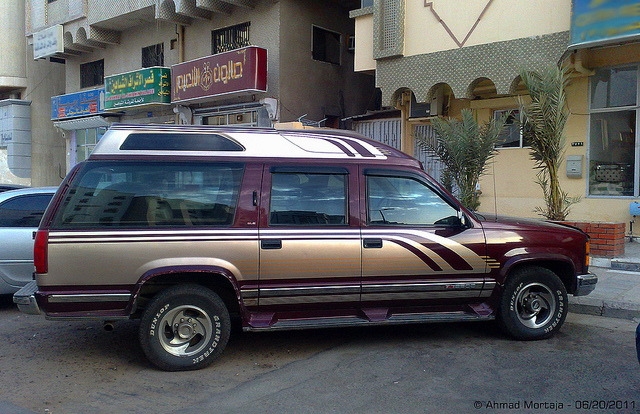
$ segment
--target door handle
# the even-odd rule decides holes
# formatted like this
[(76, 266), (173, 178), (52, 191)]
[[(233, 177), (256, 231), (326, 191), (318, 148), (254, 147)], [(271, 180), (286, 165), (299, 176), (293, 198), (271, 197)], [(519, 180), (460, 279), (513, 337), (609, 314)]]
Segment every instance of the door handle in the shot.
[(364, 248), (382, 248), (383, 246), (383, 242), (381, 238), (367, 238), (363, 239), (363, 244)]
[(262, 240), (261, 241), (261, 248), (266, 250), (269, 249), (281, 249), (282, 247), (282, 240), (276, 239), (264, 239)]

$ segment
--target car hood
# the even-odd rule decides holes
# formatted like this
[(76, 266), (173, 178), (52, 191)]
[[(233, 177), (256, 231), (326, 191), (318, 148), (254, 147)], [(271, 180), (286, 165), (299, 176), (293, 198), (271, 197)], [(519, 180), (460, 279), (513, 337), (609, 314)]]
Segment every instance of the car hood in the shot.
[(495, 226), (504, 227), (509, 227), (532, 230), (543, 231), (565, 231), (568, 229), (572, 229), (584, 233), (578, 228), (564, 223), (547, 221), (530, 218), (515, 217), (509, 216), (501, 216), (493, 214), (483, 213), (476, 213), (476, 217), (481, 221), (483, 227), (488, 228), (492, 227), (495, 222)]

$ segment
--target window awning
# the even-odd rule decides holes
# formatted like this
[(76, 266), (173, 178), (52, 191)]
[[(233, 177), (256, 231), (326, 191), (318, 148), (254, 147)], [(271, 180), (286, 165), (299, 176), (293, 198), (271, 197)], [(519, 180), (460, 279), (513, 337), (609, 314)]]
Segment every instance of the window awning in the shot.
[(99, 116), (94, 116), (58, 121), (54, 121), (54, 127), (65, 130), (71, 130), (88, 129), (102, 127), (109, 127), (113, 122), (113, 121), (105, 117), (97, 115)]

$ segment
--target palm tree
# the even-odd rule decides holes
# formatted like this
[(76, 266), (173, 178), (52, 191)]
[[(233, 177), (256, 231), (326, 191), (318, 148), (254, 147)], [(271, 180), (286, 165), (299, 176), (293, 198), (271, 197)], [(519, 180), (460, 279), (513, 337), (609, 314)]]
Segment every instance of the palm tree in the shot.
[(579, 201), (581, 197), (570, 197), (561, 189), (559, 181), (560, 168), (564, 157), (565, 139), (564, 132), (568, 115), (565, 91), (568, 81), (567, 71), (553, 65), (539, 72), (521, 70), (521, 77), (529, 92), (530, 103), (520, 99), (521, 112), (524, 116), (523, 135), (529, 141), (531, 148), (530, 154), (537, 170), (537, 182), (542, 188), (546, 206), (534, 208), (536, 212), (548, 219), (562, 221), (566, 219), (571, 205)]
[(476, 189), (481, 176), (485, 174), (487, 162), (496, 154), (495, 144), (504, 128), (506, 117), (495, 119), (481, 126), (479, 125), (470, 109), (462, 109), (462, 120), (438, 118), (432, 119), (432, 124), (436, 133), (435, 141), (422, 136), (417, 136), (417, 142), (430, 153), (438, 156), (445, 166), (444, 176), (452, 181), (459, 191), (460, 202), (466, 207), (474, 211), (480, 206), (479, 195)]

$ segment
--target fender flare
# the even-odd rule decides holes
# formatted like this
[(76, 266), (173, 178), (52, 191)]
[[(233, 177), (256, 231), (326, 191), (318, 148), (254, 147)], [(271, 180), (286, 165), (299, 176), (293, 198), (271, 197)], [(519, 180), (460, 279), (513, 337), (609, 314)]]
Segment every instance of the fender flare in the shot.
[(541, 262), (555, 262), (567, 266), (571, 269), (571, 274), (569, 274), (569, 280), (567, 280), (561, 275), (557, 276), (564, 282), (568, 282), (567, 291), (571, 292), (575, 290), (576, 281), (575, 278), (576, 273), (575, 266), (572, 260), (565, 255), (559, 253), (537, 252), (531, 252), (524, 254), (518, 254), (508, 258), (507, 260), (501, 268), (499, 273), (500, 277), (499, 284), (503, 286), (512, 269), (517, 266), (529, 264), (534, 265)]
[(135, 285), (130, 302), (127, 308), (130, 313), (134, 311), (134, 306), (138, 299), (141, 291), (144, 284), (158, 277), (167, 275), (183, 273), (217, 274), (227, 279), (233, 288), (240, 311), (242, 315), (248, 314), (241, 297), (239, 286), (236, 278), (233, 273), (224, 267), (208, 265), (177, 265), (175, 266), (168, 266), (151, 269), (144, 273), (138, 280)]

